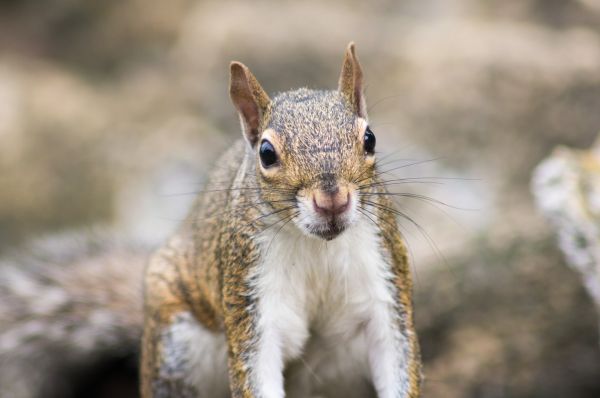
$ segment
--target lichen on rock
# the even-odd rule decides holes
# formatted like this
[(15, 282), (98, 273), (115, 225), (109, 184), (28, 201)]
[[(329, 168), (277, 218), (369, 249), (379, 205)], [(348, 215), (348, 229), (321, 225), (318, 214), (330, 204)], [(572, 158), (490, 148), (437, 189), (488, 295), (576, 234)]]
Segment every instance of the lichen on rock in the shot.
[(559, 147), (535, 169), (531, 186), (538, 207), (557, 231), (559, 243), (569, 265), (579, 272), (586, 288), (600, 312), (600, 140), (590, 150), (579, 150)]

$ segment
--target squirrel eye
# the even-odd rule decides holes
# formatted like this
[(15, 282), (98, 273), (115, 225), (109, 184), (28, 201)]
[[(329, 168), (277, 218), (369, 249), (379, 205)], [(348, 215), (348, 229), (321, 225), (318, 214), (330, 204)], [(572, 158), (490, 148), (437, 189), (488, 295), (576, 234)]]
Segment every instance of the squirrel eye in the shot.
[(369, 155), (373, 155), (375, 150), (376, 139), (374, 134), (368, 126), (367, 128), (364, 135), (364, 149), (366, 154)]
[(273, 146), (268, 140), (262, 140), (259, 151), (259, 154), (262, 165), (264, 168), (268, 168), (276, 164), (278, 160), (277, 155)]

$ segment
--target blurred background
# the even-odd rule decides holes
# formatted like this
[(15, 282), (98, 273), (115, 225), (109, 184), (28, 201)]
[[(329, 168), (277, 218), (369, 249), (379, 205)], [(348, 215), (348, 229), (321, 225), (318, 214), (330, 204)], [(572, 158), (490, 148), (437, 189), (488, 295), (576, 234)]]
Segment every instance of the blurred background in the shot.
[(400, 177), (444, 177), (439, 183), (400, 188), (437, 199), (444, 204), (406, 199), (400, 204), (421, 227), (401, 222), (412, 253), (416, 283), (416, 313), (424, 360), (425, 397), (600, 397), (600, 355), (597, 314), (576, 273), (566, 265), (551, 228), (536, 210), (529, 187), (533, 168), (558, 145), (588, 148), (600, 130), (600, 0), (509, 0), (493, 2), (473, 0), (339, 1), (208, 1), (174, 0), (165, 3), (136, 0), (77, 1), (73, 0), (4, 0), (0, 2), (0, 255), (40, 236), (100, 226), (157, 245), (180, 223), (216, 156), (240, 136), (238, 120), (227, 93), (229, 60), (238, 60), (248, 65), (269, 93), (300, 87), (335, 89), (345, 46), (354, 39), (366, 75), (369, 114), (382, 156), (388, 156), (390, 168), (407, 165), (394, 171)]

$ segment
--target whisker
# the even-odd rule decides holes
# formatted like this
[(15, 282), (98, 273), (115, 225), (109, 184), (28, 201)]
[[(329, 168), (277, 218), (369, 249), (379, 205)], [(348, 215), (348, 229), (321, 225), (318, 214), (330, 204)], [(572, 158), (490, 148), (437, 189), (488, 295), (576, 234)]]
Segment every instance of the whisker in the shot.
[[(294, 208), (296, 200), (293, 198), (285, 198), (287, 199), (275, 200), (266, 200), (258, 202), (247, 203), (243, 202), (243, 203), (232, 206), (225, 206), (222, 210), (204, 217), (196, 217), (198, 218), (179, 220), (180, 221), (188, 221), (190, 226), (196, 226), (200, 223), (215, 217), (221, 217), (229, 213), (233, 213), (241, 211), (247, 209), (264, 205), (269, 205), (275, 203), (294, 203), (294, 205), (286, 207), (289, 209)], [(261, 216), (265, 214), (259, 211)], [(270, 214), (266, 214), (267, 217)]]
[(376, 187), (382, 187), (398, 185), (414, 184), (431, 185), (445, 185), (445, 183), (437, 181), (432, 181), (424, 179), (412, 178), (414, 179), (408, 179), (404, 180), (398, 179), (399, 180), (391, 183), (377, 182), (362, 185), (358, 186), (359, 190)]
[(273, 215), (281, 213), (285, 211), (291, 210), (292, 209), (296, 207), (294, 206), (287, 206), (289, 207), (282, 208), (266, 214), (262, 214), (262, 215), (250, 221), (247, 225), (252, 225), (257, 221)]
[[(444, 158), (442, 157), (436, 157), (438, 158), (434, 158), (425, 160), (421, 160), (412, 162), (386, 170), (380, 171), (376, 171), (375, 176), (380, 176), (384, 174), (387, 174), (393, 171), (401, 169), (418, 165), (436, 161)], [(367, 179), (369, 177), (361, 179), (360, 179), (354, 182), (357, 183), (357, 184)]]
[(478, 211), (478, 209), (463, 208), (448, 204), (444, 202), (434, 198), (427, 196), (419, 194), (402, 192), (403, 193), (385, 192), (359, 192), (358, 195), (363, 197), (380, 196), (403, 197), (418, 200), (431, 205), (435, 205), (435, 204), (443, 206), (457, 210), (466, 211)]
[(384, 170), (378, 172), (378, 176), (382, 175), (383, 174), (387, 174), (393, 171), (408, 167), (434, 162), (443, 159), (443, 157), (437, 157), (435, 158), (428, 159), (422, 160), (418, 160), (412, 161), (409, 163), (394, 167), (390, 169)]
[[(462, 229), (466, 231), (467, 229), (464, 225), (443, 208), (440, 206), (445, 206), (454, 209), (464, 211), (480, 211), (477, 209), (471, 209), (455, 207), (438, 201), (436, 203), (436, 199), (427, 197), (419, 198), (414, 197), (413, 199), (419, 200), (433, 207), (444, 214), (450, 220), (457, 226)], [(366, 194), (363, 196), (392, 196), (394, 200), (396, 196), (400, 196), (409, 197), (404, 194), (383, 192), (379, 193), (375, 192), (377, 193)], [(359, 193), (360, 197), (362, 195)]]
[(193, 195), (198, 195), (206, 193), (226, 192), (239, 191), (260, 191), (264, 192), (285, 193), (295, 193), (295, 189), (281, 189), (277, 188), (255, 187), (241, 187), (237, 188), (223, 188), (202, 190), (177, 193), (167, 194), (161, 194), (161, 196), (168, 197), (176, 196)]
[[(383, 185), (392, 185), (389, 183), (408, 181), (430, 180), (439, 181), (482, 181), (479, 179), (473, 178), (451, 177), (422, 176), (420, 177), (405, 177), (397, 178), (386, 180), (381, 180), (368, 184), (364, 184), (360, 187), (365, 187)], [(376, 175), (375, 178), (380, 176)]]
[(378, 105), (384, 102), (392, 99), (396, 99), (402, 96), (402, 94), (397, 94), (399, 95), (393, 95), (384, 97), (374, 102), (367, 108), (367, 112), (372, 112), (375, 108)]
[(268, 245), (265, 254), (265, 256), (267, 256), (273, 242), (283, 228), (299, 214), (299, 212), (296, 212), (290, 216), (286, 218), (286, 220), (279, 228), (275, 233)]
[[(376, 151), (376, 158), (375, 163), (377, 167), (381, 167), (392, 164), (397, 162), (404, 161), (406, 162), (409, 161), (411, 162), (420, 160), (421, 159), (405, 158), (391, 158), (392, 156), (397, 155), (402, 151), (398, 150), (384, 154), (386, 155), (380, 156), (382, 152)], [(402, 150), (406, 150), (414, 145), (408, 146)]]
[[(393, 224), (383, 218), (381, 221), (385, 222), (389, 226), (397, 230), (401, 237), (403, 242), (408, 250), (410, 259), (410, 264), (412, 264), (413, 272), (415, 276), (415, 281), (418, 282), (418, 275), (414, 253), (406, 235), (402, 230), (402, 226), (399, 224)], [(372, 218), (363, 212), (367, 212), (377, 219), (379, 219), (377, 214), (361, 206), (358, 206), (357, 209), (360, 213), (364, 215), (376, 225), (379, 230), (382, 230), (381, 225), (372, 219)], [(386, 241), (389, 238), (385, 237)]]
[(428, 243), (432, 249), (444, 264), (449, 265), (445, 257), (433, 239), (425, 229), (418, 223), (414, 219), (403, 212), (385, 205), (376, 202), (365, 200), (365, 202), (373, 206), (382, 210), (396, 215), (410, 222), (421, 234)]

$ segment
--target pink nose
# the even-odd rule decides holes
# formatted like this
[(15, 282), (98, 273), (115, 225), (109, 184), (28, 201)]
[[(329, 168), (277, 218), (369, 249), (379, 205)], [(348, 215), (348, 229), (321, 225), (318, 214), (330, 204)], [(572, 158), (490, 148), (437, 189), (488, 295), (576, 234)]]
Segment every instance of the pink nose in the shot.
[(344, 212), (348, 209), (350, 201), (350, 193), (345, 189), (341, 190), (337, 189), (335, 191), (330, 193), (321, 191), (320, 190), (316, 192), (313, 198), (313, 205), (316, 212), (321, 215), (327, 217), (332, 217), (340, 214)]

